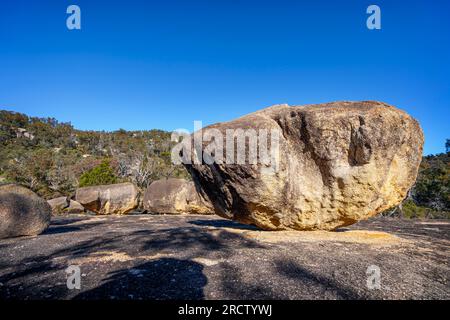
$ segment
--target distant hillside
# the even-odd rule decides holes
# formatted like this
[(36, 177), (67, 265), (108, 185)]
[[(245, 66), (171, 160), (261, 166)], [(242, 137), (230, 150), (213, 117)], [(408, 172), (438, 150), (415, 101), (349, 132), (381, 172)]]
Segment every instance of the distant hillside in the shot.
[(182, 166), (175, 166), (170, 163), (170, 152), (172, 145), (169, 132), (159, 130), (139, 131), (130, 131), (120, 130), (113, 132), (82, 131), (74, 129), (70, 123), (61, 123), (52, 118), (37, 118), (14, 112), (0, 110), (0, 181), (16, 182), (28, 187), (47, 199), (61, 195), (71, 195), (80, 184), (80, 178), (87, 184), (102, 181), (103, 177), (96, 177), (95, 174), (106, 168), (110, 176), (108, 181), (115, 182), (128, 181), (136, 183), (140, 188), (144, 188), (154, 180), (166, 177), (181, 177), (188, 178), (188, 174)]

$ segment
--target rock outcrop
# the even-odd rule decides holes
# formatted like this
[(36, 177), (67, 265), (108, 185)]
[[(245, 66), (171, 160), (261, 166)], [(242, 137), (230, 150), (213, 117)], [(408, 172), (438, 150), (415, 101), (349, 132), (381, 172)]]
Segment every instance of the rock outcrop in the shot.
[[(400, 203), (405, 197), (415, 181), (422, 155), (423, 134), (418, 122), (403, 111), (381, 102), (366, 101), (362, 102), (337, 102), (314, 105), (299, 106), (277, 105), (245, 116), (230, 122), (216, 124), (203, 129), (203, 134), (209, 129), (217, 129), (225, 138), (226, 129), (272, 129), (279, 132), (279, 147), (276, 153), (277, 166), (258, 163), (254, 164), (205, 164), (185, 164), (198, 185), (212, 202), (218, 215), (269, 230), (332, 230), (373, 216)], [(203, 141), (200, 147), (203, 152), (210, 143)], [(250, 143), (245, 139), (246, 150)]]
[(49, 205), (50, 205), (52, 210), (52, 214), (55, 215), (63, 213), (63, 210), (69, 206), (69, 201), (67, 197), (59, 197), (47, 201)]
[(51, 207), (52, 209), (52, 213), (53, 215), (64, 214), (75, 214), (84, 213), (85, 211), (84, 207), (79, 203), (67, 197), (59, 197), (47, 201)]
[(144, 209), (151, 213), (164, 214), (212, 214), (214, 213), (212, 205), (197, 192), (194, 182), (181, 179), (169, 178), (155, 181), (149, 186), (144, 195), (143, 206)]
[(101, 215), (116, 214), (126, 214), (138, 207), (139, 190), (133, 183), (121, 183), (119, 184), (86, 187), (77, 189), (76, 192), (75, 200), (79, 203), (86, 209)]
[(0, 185), (0, 238), (6, 238), (22, 236), (31, 236), (40, 234), (49, 226), (51, 215), (51, 207), (46, 201), (38, 196), (32, 191), (24, 187), (12, 184)]

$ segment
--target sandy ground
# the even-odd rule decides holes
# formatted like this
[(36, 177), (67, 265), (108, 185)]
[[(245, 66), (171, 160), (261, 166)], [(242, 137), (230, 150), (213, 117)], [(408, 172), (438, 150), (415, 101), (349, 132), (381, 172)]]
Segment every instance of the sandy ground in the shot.
[[(403, 220), (387, 218), (375, 218), (335, 232), (267, 232), (212, 216), (189, 215), (181, 216), (130, 215), (103, 217), (81, 216), (54, 217), (49, 229), (40, 236), (0, 240), (0, 299), (450, 299), (450, 291), (448, 283), (449, 267), (450, 222), (437, 220)], [(81, 272), (81, 289), (68, 289), (66, 267), (78, 265)], [(374, 280), (377, 270), (381, 271), (379, 281)], [(376, 286), (370, 289), (368, 283)]]

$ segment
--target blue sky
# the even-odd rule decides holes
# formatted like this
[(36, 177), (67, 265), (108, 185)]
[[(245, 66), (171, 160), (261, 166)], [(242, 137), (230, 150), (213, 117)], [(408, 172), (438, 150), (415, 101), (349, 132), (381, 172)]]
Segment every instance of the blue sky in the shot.
[[(284, 103), (296, 105), (342, 100), (381, 100), (405, 110), (419, 120), (425, 134), (425, 154), (444, 152), (445, 138), (450, 138), (449, 122), (450, 92), (450, 1), (368, 1), (354, 0), (332, 1), (236, 1), (172, 1), (106, 1), (78, 0), (30, 1), (0, 1), (0, 108), (26, 113), (33, 116), (54, 117), (61, 121), (69, 121), (78, 129), (113, 130), (121, 128), (132, 130), (158, 128), (168, 130), (183, 128), (193, 130), (193, 120), (202, 120), (204, 125), (229, 120), (273, 104)], [(66, 7), (76, 3), (81, 9), (82, 29), (70, 31), (66, 27)], [(381, 7), (382, 30), (366, 29), (366, 9), (371, 3)]]

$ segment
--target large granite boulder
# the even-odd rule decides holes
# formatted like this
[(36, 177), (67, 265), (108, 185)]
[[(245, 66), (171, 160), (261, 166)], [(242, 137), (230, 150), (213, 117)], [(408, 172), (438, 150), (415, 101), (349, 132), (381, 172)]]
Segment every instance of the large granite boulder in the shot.
[(84, 207), (79, 203), (67, 197), (59, 197), (47, 201), (51, 207), (52, 209), (52, 213), (53, 215), (64, 214), (75, 214), (84, 213), (85, 211)]
[(130, 183), (119, 183), (121, 184), (105, 185), (80, 188), (76, 190), (75, 201), (81, 204), (86, 209), (101, 215), (116, 214), (125, 214), (137, 208), (139, 199), (139, 190), (134, 184)]
[(46, 201), (38, 196), (32, 191), (24, 187), (12, 184), (0, 185), (0, 238), (5, 238), (23, 236), (31, 236), (40, 234), (49, 226), (51, 215), (51, 207)]
[[(216, 124), (203, 129), (200, 135), (204, 135), (207, 129), (216, 129), (225, 136), (227, 129), (271, 129), (279, 131), (279, 147), (276, 153), (277, 166), (262, 164), (233, 164), (219, 163), (185, 164), (195, 181), (212, 202), (218, 215), (269, 230), (314, 230), (318, 229), (331, 230), (371, 217), (400, 203), (405, 197), (415, 181), (422, 156), (423, 134), (418, 122), (403, 111), (381, 102), (367, 101), (363, 102), (337, 102), (314, 105), (299, 106), (277, 105), (245, 116), (230, 122)], [(211, 142), (203, 141), (196, 146), (201, 154)], [(250, 140), (245, 140), (247, 148)], [(227, 148), (224, 142), (225, 153)]]
[(148, 187), (144, 195), (143, 204), (143, 208), (149, 212), (160, 214), (212, 214), (214, 213), (212, 205), (197, 192), (194, 182), (181, 179), (170, 178), (155, 181)]

